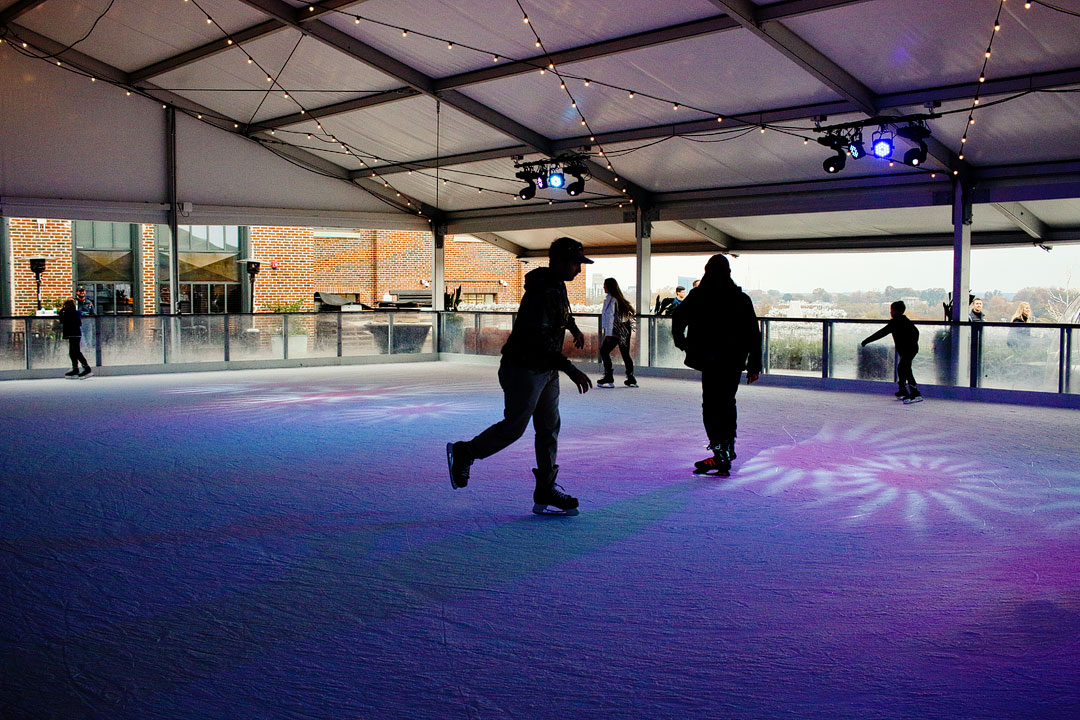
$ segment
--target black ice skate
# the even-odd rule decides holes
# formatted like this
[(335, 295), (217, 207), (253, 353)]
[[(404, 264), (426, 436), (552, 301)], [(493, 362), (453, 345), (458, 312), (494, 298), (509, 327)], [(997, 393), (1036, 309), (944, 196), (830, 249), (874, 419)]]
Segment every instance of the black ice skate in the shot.
[(532, 469), (537, 481), (534, 493), (534, 502), (533, 513), (540, 515), (575, 516), (579, 514), (577, 499), (562, 491), (562, 487), (554, 482), (558, 472), (557, 464), (546, 476), (542, 476), (538, 469)]
[(695, 463), (694, 474), (707, 474), (725, 477), (729, 476), (732, 462), (736, 457), (733, 441), (715, 444), (717, 445), (706, 447), (713, 451), (713, 455)]
[(63, 374), (67, 377), (75, 377), (80, 374), (77, 368), (72, 370)]
[(608, 388), (614, 388), (614, 380), (613, 376), (609, 375), (605, 375), (597, 381), (597, 387)]
[(80, 378), (84, 378), (92, 374), (92, 369), (88, 366), (81, 371), (76, 375)]
[(624, 382), (624, 385), (631, 388), (637, 388), (638, 384), (636, 380), (633, 376), (628, 376)]
[(923, 401), (921, 394), (918, 389), (913, 389), (909, 392), (908, 396), (903, 399), (905, 405), (917, 403)]
[(446, 452), (452, 488), (457, 489), (467, 486), (469, 478), (469, 472), (472, 461), (467, 459), (464, 451), (464, 447), (459, 447), (457, 451), (457, 456), (455, 459), (455, 445), (463, 446), (463, 443), (457, 443), (451, 442), (446, 444)]

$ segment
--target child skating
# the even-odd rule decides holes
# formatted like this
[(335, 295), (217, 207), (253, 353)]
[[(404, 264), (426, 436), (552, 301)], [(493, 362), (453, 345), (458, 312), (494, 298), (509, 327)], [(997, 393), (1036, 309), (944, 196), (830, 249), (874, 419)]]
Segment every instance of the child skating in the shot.
[(862, 341), (862, 347), (892, 333), (899, 360), (897, 370), (899, 388), (895, 395), (906, 404), (921, 402), (922, 397), (912, 372), (912, 361), (918, 353), (919, 330), (905, 314), (906, 306), (902, 301), (894, 301), (890, 307), (891, 320), (887, 325)]

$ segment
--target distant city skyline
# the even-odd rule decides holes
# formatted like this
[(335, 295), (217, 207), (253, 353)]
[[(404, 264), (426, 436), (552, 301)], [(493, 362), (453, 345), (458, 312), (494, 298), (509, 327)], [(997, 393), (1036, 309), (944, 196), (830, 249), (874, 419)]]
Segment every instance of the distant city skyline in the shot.
[[(742, 254), (731, 259), (733, 279), (747, 290), (777, 290), (790, 293), (809, 293), (820, 287), (831, 293), (882, 290), (887, 286), (923, 289), (936, 287), (950, 289), (952, 284), (952, 250), (929, 251), (759, 254)], [(1080, 283), (1080, 244), (1054, 246), (1049, 253), (1039, 247), (977, 248), (972, 250), (971, 290), (975, 295), (995, 291), (1014, 293), (1025, 287), (1077, 287)], [(705, 255), (655, 256), (652, 261), (652, 291), (678, 285), (680, 278), (699, 277), (709, 256)], [(589, 272), (616, 278), (624, 289), (636, 283), (635, 258), (612, 258), (599, 256)]]

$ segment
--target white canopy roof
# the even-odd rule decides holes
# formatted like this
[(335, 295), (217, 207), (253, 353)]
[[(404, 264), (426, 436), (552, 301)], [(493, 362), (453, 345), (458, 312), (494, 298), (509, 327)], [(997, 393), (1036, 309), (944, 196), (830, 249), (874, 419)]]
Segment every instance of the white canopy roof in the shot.
[[(263, 0), (0, 0), (0, 213), (160, 221), (171, 197), (192, 207), (184, 221), (422, 228), (444, 222), (449, 233), (472, 233), (520, 254), (538, 253), (558, 234), (574, 234), (595, 252), (633, 252), (637, 214), (652, 222), (652, 252), (795, 250), (951, 245), (953, 182), (971, 185), (973, 243), (1070, 242), (1080, 238), (1080, 2), (1001, 0), (784, 0), (753, 3), (748, 0), (577, 0), (573, 3), (494, 0), (327, 0), (312, 4)], [(901, 160), (916, 143), (896, 135), (892, 160), (847, 157), (843, 171), (827, 175), (821, 163), (836, 153), (818, 138), (894, 133), (914, 123), (929, 130), (926, 163), (912, 168)], [(541, 188), (531, 200), (519, 200), (518, 162), (548, 160), (583, 152), (589, 177), (583, 195)]]

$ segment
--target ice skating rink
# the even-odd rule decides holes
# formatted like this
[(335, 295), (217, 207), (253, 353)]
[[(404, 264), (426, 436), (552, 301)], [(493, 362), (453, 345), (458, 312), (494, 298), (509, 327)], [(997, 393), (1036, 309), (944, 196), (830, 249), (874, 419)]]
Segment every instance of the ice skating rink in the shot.
[(2, 559), (0, 716), (6, 719), (541, 718), (1080, 718), (1080, 412), (938, 400), (904, 407), (884, 384), (880, 396), (742, 386), (738, 456), (731, 479), (694, 477), (691, 463), (704, 456), (697, 382), (641, 377), (642, 387), (575, 393), (564, 377), (559, 481), (582, 502), (578, 518), (532, 516), (532, 431), (504, 452), (474, 465), (469, 487), (454, 492), (448, 480), (443, 445), (471, 436), (502, 415), (495, 367), (444, 363), (0, 382), (0, 555)]

